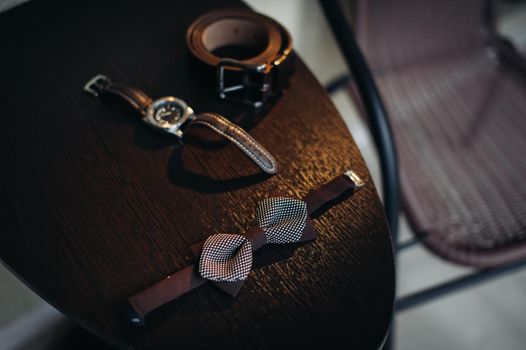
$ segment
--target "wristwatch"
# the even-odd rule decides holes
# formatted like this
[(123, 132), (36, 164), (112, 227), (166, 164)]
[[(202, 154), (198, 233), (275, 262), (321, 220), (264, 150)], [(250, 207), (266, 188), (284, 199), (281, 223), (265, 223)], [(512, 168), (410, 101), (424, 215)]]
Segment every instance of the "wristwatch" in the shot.
[(116, 95), (124, 99), (139, 112), (144, 122), (155, 129), (182, 139), (186, 132), (193, 126), (205, 126), (233, 143), (260, 167), (264, 171), (269, 174), (275, 174), (278, 168), (277, 163), (273, 156), (249, 134), (239, 126), (229, 121), (221, 115), (214, 113), (204, 113), (197, 115), (183, 100), (170, 96), (153, 100), (141, 90), (114, 82), (106, 76), (99, 74), (93, 78), (84, 86), (84, 90), (95, 97), (105, 93)]

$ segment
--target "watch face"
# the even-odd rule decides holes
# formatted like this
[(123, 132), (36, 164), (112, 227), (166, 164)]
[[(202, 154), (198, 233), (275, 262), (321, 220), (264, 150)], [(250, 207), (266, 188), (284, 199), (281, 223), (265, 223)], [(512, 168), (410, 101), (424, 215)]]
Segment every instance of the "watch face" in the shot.
[(172, 125), (178, 122), (184, 114), (185, 112), (180, 104), (174, 103), (167, 103), (157, 108), (154, 112), (153, 117), (159, 124), (168, 125)]
[(177, 136), (182, 136), (180, 129), (181, 126), (193, 113), (192, 109), (187, 106), (185, 102), (174, 97), (164, 97), (153, 102), (147, 109), (145, 121), (152, 126)]

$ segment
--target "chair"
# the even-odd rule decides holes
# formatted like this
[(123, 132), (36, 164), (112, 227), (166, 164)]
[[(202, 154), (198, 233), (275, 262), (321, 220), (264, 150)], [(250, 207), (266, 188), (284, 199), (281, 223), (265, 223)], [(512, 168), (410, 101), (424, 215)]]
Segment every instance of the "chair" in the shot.
[[(402, 206), (415, 235), (414, 240), (398, 244), (396, 251), (421, 242), (430, 250), (446, 260), (475, 268), (473, 273), (397, 299), (395, 309), (400, 311), (436, 297), (523, 266), (526, 262), (526, 107), (526, 61), (508, 41), (498, 35), (495, 29), (495, 6), (492, 1), (478, 0), (449, 1), (433, 0), (409, 0), (401, 1), (359, 0), (354, 3), (354, 27), (368, 64), (360, 65), (361, 54), (337, 1), (320, 1), (353, 74), (353, 78), (360, 91), (369, 118), (373, 120), (390, 117), (379, 124), (391, 125), (399, 162)], [(367, 108), (366, 99), (375, 95), (375, 82), (379, 88), (387, 113), (381, 108)], [(385, 189), (396, 194), (396, 176), (386, 180), (385, 174), (396, 172), (396, 161), (389, 171), (383, 171)], [(388, 133), (381, 139), (376, 139), (381, 159), (383, 150), (391, 141)], [(398, 210), (396, 204), (385, 202), (388, 217)], [(375, 80), (363, 83), (369, 69)], [(373, 134), (378, 123), (374, 121), (371, 125)], [(342, 86), (342, 78), (336, 85)]]

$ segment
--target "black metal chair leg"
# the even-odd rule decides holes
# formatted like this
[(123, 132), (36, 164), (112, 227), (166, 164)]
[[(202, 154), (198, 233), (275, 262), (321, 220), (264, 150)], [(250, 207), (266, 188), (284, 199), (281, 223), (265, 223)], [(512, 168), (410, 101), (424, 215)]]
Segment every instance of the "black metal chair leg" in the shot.
[(500, 277), (508, 273), (514, 272), (520, 268), (526, 266), (526, 260), (524, 260), (499, 267), (480, 271), (448, 281), (402, 297), (398, 298), (395, 304), (395, 311), (398, 312), (403, 311), (442, 296), (456, 291), (465, 288), (487, 281), (492, 278)]
[(326, 86), (326, 91), (330, 94), (332, 94), (344, 87), (348, 85), (352, 80), (351, 76), (347, 74), (338, 77), (329, 82)]
[[(395, 323), (396, 322), (392, 321), (388, 336), (387, 337), (385, 342), (382, 348), (382, 350), (390, 350), (395, 348), (395, 343), (394, 345), (395, 339), (395, 334), (396, 336), (395, 329)], [(394, 319), (394, 314), (393, 317)]]
[[(360, 93), (371, 127), (372, 134), (378, 151), (380, 160), (384, 193), (383, 198), (387, 220), (390, 227), (394, 258), (396, 262), (400, 205), (400, 186), (397, 154), (389, 120), (378, 90), (365, 60), (355, 40), (353, 32), (345, 17), (340, 5), (337, 0), (319, 0), (320, 4), (335, 36)], [(389, 335), (384, 348), (389, 350), (392, 346), (393, 340), (392, 335)], [(391, 325), (391, 333), (394, 333), (394, 321)]]
[(353, 32), (345, 17), (344, 12), (337, 0), (320, 0), (319, 2), (323, 10), (346, 61), (360, 92), (363, 103), (371, 124), (372, 133), (379, 155), (380, 159), (384, 192), (384, 206), (392, 237), (393, 249), (396, 248), (400, 207), (400, 186), (398, 168), (398, 161), (390, 124), (378, 90), (365, 60), (355, 40)]

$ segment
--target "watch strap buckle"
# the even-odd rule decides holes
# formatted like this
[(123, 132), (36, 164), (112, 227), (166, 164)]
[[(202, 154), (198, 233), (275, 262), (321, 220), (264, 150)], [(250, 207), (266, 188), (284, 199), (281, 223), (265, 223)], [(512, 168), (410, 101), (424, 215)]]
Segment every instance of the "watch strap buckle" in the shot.
[(90, 94), (94, 97), (98, 97), (99, 93), (103, 91), (110, 83), (111, 85), (111, 79), (104, 75), (100, 74), (98, 74), (87, 82), (84, 87), (84, 91), (85, 91)]

